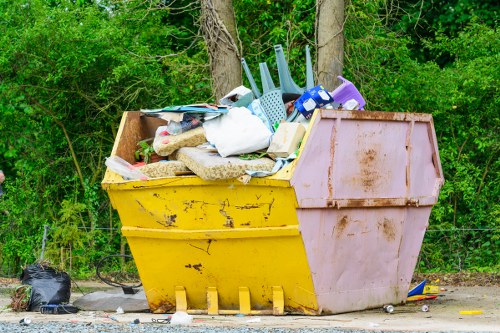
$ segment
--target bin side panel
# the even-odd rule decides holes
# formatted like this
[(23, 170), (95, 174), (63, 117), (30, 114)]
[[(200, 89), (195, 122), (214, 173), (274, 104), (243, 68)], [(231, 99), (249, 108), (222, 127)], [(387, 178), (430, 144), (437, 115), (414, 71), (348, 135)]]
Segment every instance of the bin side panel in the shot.
[(304, 147), (303, 147), (291, 178), (291, 183), (294, 187), (299, 201), (299, 206), (301, 198), (328, 198), (332, 185), (332, 172), (334, 152), (334, 147), (332, 144), (335, 138), (335, 119), (320, 119), (316, 116), (310, 126), (313, 126)]
[(434, 189), (438, 189), (440, 186), (435, 183), (437, 182), (441, 183), (441, 175), (439, 175), (439, 168), (435, 166), (433, 156), (436, 156), (437, 147), (433, 146), (430, 140), (432, 133), (430, 133), (431, 129), (428, 123), (415, 123), (411, 140), (411, 175), (410, 182), (411, 196), (416, 197), (428, 196), (432, 193), (436, 198), (438, 193), (433, 193)]
[(399, 254), (400, 259), (398, 276), (402, 279), (400, 283), (407, 286), (406, 292), (407, 292), (415, 269), (422, 244), (425, 233), (428, 226), (428, 222), (432, 207), (430, 206), (425, 206), (421, 207), (407, 207), (406, 223), (404, 224), (403, 237)]
[(282, 286), (285, 296), (285, 306), (288, 312), (318, 314), (318, 307), (301, 239), (297, 231), (297, 236), (281, 236), (244, 239), (234, 239), (227, 235), (214, 240), (210, 239), (182, 240), (127, 236), (133, 256), (137, 264), (148, 302), (153, 312), (174, 312), (176, 303), (175, 294), (175, 286), (185, 286), (188, 309), (203, 310), (208, 308), (207, 299), (207, 288), (217, 287), (219, 307), (222, 310), (239, 310), (238, 287), (248, 287), (250, 291), (252, 310), (272, 310), (273, 286)]
[(318, 314), (319, 310), (306, 254), (298, 228), (298, 222), (295, 210), (297, 206), (293, 190), (290, 186), (254, 186), (237, 182), (214, 182), (188, 186), (177, 186), (174, 178), (171, 183), (153, 187), (142, 184), (136, 188), (113, 187), (108, 190), (115, 200), (122, 224), (122, 233), (127, 239), (136, 263), (152, 312), (175, 312), (175, 286), (182, 286), (186, 289), (188, 309), (207, 310), (207, 287), (216, 287), (219, 295), (219, 309), (239, 310), (238, 287), (249, 287), (252, 309), (272, 309), (272, 286), (282, 286), (285, 297), (285, 309), (295, 313)]
[(393, 198), (404, 197), (407, 191), (406, 176), (406, 166), (408, 162), (408, 154), (406, 148), (406, 138), (409, 128), (409, 122), (394, 122), (365, 119), (345, 119), (325, 118), (312, 124), (311, 134), (304, 147), (291, 180), (296, 192), (299, 204), (304, 200), (323, 199), (344, 199)]
[(335, 146), (333, 193), (333, 198), (352, 198), (356, 199), (373, 198), (396, 198), (406, 195), (406, 176), (407, 152), (405, 146), (405, 140), (408, 129), (408, 123), (401, 122), (376, 121), (343, 119), (337, 131)]
[(123, 225), (150, 228), (182, 230), (187, 229), (198, 230), (202, 229), (207, 230), (223, 228), (256, 228), (289, 224), (298, 224), (295, 217), (288, 218), (290, 212), (294, 213), (296, 204), (292, 187), (278, 188), (270, 186), (254, 186), (250, 185), (218, 184), (195, 186), (177, 186), (174, 181), (169, 185), (158, 187), (143, 187), (130, 190), (108, 191), (113, 197)]
[(319, 306), (324, 313), (338, 313), (361, 310), (378, 306), (388, 303), (398, 303), (405, 300), (411, 278), (427, 221), (429, 209), (420, 210), (414, 209), (410, 212), (404, 207), (389, 207), (383, 208), (349, 209), (298, 209), (299, 222), (313, 279)]

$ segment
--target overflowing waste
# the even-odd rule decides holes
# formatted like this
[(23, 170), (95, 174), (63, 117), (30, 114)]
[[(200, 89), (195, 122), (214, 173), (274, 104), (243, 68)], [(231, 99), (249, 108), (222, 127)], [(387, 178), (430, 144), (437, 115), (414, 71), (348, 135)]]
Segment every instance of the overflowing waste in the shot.
[(346, 110), (362, 110), (365, 104), (363, 97), (351, 82), (340, 76), (341, 85), (330, 93), (322, 84), (314, 84), (309, 51), (306, 47), (306, 68), (307, 82), (305, 87), (301, 87), (292, 80), (281, 45), (275, 46), (280, 86), (276, 88), (266, 63), (258, 64), (262, 81), (262, 94), (257, 86), (246, 62), (243, 58), (242, 64), (252, 89), (240, 85), (229, 92), (215, 104), (196, 104), (169, 106), (158, 109), (141, 109), (141, 117), (154, 117), (161, 121), (152, 138), (141, 138), (134, 153), (135, 161), (126, 160), (121, 156), (111, 156), (106, 159), (106, 166), (126, 180), (144, 180), (154, 178), (196, 175), (205, 180), (217, 180), (244, 177), (264, 177), (274, 174), (295, 158), (314, 111), (319, 108)]

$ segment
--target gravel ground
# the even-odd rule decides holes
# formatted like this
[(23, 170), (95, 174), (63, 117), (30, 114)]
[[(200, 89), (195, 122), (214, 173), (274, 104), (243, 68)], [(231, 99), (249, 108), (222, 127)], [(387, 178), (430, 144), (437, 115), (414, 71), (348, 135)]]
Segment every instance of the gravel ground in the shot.
[[(283, 333), (287, 332), (302, 333), (314, 333), (329, 332), (334, 333), (339, 332), (362, 333), (373, 333), (373, 330), (360, 330), (328, 328), (301, 328), (297, 329), (287, 328), (266, 328), (244, 327), (231, 328), (225, 327), (192, 327), (163, 325), (141, 324), (137, 325), (131, 324), (127, 325), (109, 324), (88, 324), (78, 323), (72, 324), (56, 322), (48, 322), (44, 323), (32, 324), (28, 326), (22, 326), (12, 323), (0, 323), (0, 332), (19, 333), (52, 333), (56, 332), (81, 333), (137, 333), (176, 332), (209, 333), (249, 332), (256, 333)], [(402, 332), (407, 333), (415, 332), (422, 333), (422, 331), (408, 331), (380, 330), (378, 329), (374, 332), (381, 333), (387, 332), (394, 333)], [(424, 330), (427, 333), (433, 333), (433, 331)], [(451, 330), (447, 332), (455, 332)]]

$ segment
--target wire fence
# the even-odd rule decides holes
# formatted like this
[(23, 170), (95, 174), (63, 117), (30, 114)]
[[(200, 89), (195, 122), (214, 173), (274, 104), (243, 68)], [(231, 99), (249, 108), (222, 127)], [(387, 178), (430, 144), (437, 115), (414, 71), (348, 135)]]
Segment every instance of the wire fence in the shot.
[[(426, 247), (430, 248), (441, 245), (435, 243), (436, 237), (439, 233), (448, 235), (444, 236), (447, 240), (448, 247), (443, 246), (443, 253), (447, 252), (448, 259), (449, 261), (454, 261), (458, 260), (458, 267), (462, 267), (462, 262), (461, 257), (465, 256), (468, 254), (459, 252), (464, 248), (462, 242), (465, 236), (471, 233), (491, 233), (491, 239), (496, 234), (500, 234), (500, 228), (459, 228), (437, 229), (426, 229), (426, 233), (424, 237), (422, 248)], [(18, 273), (19, 267), (13, 267), (10, 263), (5, 261), (0, 258), (0, 277), (15, 277)], [(44, 258), (46, 247), (50, 240), (51, 233), (59, 228), (46, 225), (44, 228), (44, 232), (39, 259), (44, 261)], [(119, 233), (122, 229), (119, 227), (94, 227), (93, 230), (109, 231), (115, 233)], [(418, 261), (426, 260), (426, 257), (430, 257), (430, 255), (421, 249)], [(75, 259), (79, 256), (68, 252), (69, 257)], [(81, 226), (77, 229), (84, 230), (90, 230), (88, 228)], [(69, 249), (63, 249), (65, 251), (73, 252)], [(490, 238), (490, 236), (485, 234), (486, 238)], [(496, 250), (500, 253), (500, 249)], [(452, 262), (448, 264), (453, 264)]]

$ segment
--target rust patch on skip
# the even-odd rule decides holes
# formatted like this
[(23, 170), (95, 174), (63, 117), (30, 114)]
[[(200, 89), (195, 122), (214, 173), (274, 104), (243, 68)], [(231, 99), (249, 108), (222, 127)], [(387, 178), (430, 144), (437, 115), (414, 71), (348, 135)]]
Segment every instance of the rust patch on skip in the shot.
[[(165, 227), (172, 227), (176, 221), (177, 215), (175, 214), (171, 214), (173, 215), (164, 215), (164, 220), (159, 221), (157, 220), (156, 222), (161, 225)], [(151, 215), (153, 216), (152, 213)]]
[(234, 221), (232, 217), (228, 215), (226, 211), (225, 210), (227, 204), (228, 208), (230, 205), (228, 200), (226, 199), (225, 201), (221, 203), (221, 207), (219, 211), (220, 214), (226, 218), (224, 225), (226, 227), (234, 228)]
[(173, 215), (168, 215), (166, 219), (167, 226), (168, 224), (169, 226), (176, 222), (176, 219), (177, 215), (175, 214), (171, 214)]
[(315, 315), (319, 315), (320, 313), (318, 309), (303, 305), (299, 304), (300, 305), (294, 306), (288, 305), (284, 307), (285, 312), (292, 314), (300, 314)]
[(264, 204), (246, 204), (248, 205), (239, 206), (235, 206), (236, 209), (244, 210), (245, 209), (252, 209), (259, 208)]
[(376, 185), (376, 183), (380, 177), (376, 169), (375, 162), (377, 156), (377, 152), (373, 149), (369, 149), (366, 151), (364, 151), (362, 156), (360, 160), (361, 182), (365, 192), (371, 191)]
[(393, 221), (390, 219), (386, 218), (385, 217), (383, 221), (378, 223), (380, 229), (381, 226), (382, 230), (382, 231), (385, 238), (389, 241), (394, 241), (396, 237), (396, 234)]
[(175, 305), (165, 300), (166, 301), (161, 301), (157, 303), (149, 303), (150, 308), (152, 313), (158, 314), (162, 313), (166, 313), (168, 312), (175, 307)]
[(349, 223), (349, 220), (347, 215), (343, 215), (338, 222), (337, 226), (336, 227), (337, 231), (336, 235), (338, 239), (342, 234)]
[(201, 270), (203, 267), (201, 263), (197, 264), (193, 264), (195, 265), (188, 264), (184, 266), (187, 268), (192, 268), (200, 272), (201, 274)]
[(225, 227), (234, 228), (234, 220), (229, 216), (227, 216), (226, 222), (224, 224)]

